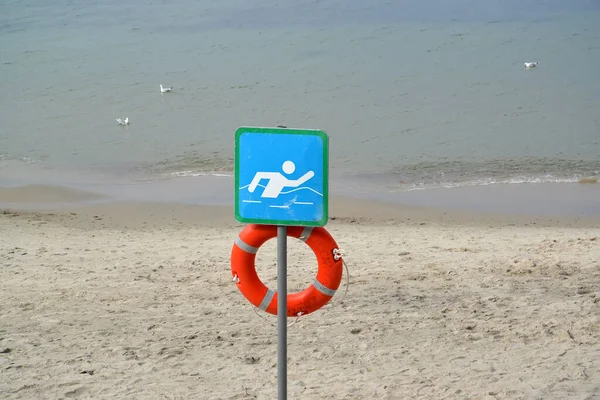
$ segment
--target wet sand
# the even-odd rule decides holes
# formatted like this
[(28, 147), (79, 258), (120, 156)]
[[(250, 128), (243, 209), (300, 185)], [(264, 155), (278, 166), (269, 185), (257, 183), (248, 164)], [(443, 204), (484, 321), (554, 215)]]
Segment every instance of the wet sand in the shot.
[[(531, 217), (600, 218), (600, 183), (549, 183), (527, 184), (499, 184), (483, 186), (426, 189), (406, 191), (390, 186), (337, 179), (330, 181), (329, 199), (359, 202), (372, 202), (387, 211), (392, 219), (398, 214), (397, 210), (412, 206), (411, 212), (420, 207), (446, 212), (476, 214), (480, 218), (491, 214), (509, 216), (517, 215), (527, 220)], [(230, 176), (197, 176), (131, 183), (110, 181), (102, 182), (40, 182), (39, 184), (20, 186), (0, 182), (0, 208), (41, 209), (69, 209), (81, 205), (93, 205), (117, 202), (138, 202), (170, 203), (187, 205), (232, 206), (234, 201), (234, 179)]]

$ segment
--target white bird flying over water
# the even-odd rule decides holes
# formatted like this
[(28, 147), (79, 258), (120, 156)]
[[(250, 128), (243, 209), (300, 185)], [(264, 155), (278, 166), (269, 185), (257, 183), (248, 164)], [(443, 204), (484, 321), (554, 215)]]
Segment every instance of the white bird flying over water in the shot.
[(534, 62), (525, 62), (524, 64), (525, 68), (530, 69), (528, 68), (533, 68), (538, 67), (536, 66), (540, 63), (536, 61)]
[(129, 123), (129, 119), (127, 116), (125, 119), (117, 118), (116, 121), (121, 125), (128, 125)]
[(162, 94), (163, 93), (170, 92), (172, 89), (172, 87), (163, 87), (163, 85), (161, 83), (159, 86)]

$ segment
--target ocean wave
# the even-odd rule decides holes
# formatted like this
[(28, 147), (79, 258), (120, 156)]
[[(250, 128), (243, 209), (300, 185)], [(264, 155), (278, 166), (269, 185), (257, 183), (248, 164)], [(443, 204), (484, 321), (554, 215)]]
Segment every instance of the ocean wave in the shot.
[(372, 184), (393, 191), (404, 191), (471, 186), (484, 186), (502, 184), (531, 184), (554, 183), (597, 183), (600, 179), (600, 161), (591, 161), (525, 158), (527, 159), (496, 159), (479, 162), (454, 161), (428, 162), (398, 166), (391, 171), (366, 174), (360, 173), (352, 175), (360, 181), (367, 181)]
[(440, 183), (439, 184), (431, 183), (425, 184), (421, 183), (411, 184), (407, 185), (405, 191), (421, 190), (439, 188), (471, 187), (476, 186), (483, 186), (507, 184), (530, 184), (553, 183), (598, 183), (600, 177), (590, 176), (580, 176), (566, 177), (562, 178), (558, 177), (546, 176), (548, 177), (517, 177), (505, 179), (484, 178), (466, 181), (460, 181)]
[(233, 177), (234, 175), (233, 173), (229, 173), (212, 171), (197, 171), (190, 170), (186, 171), (179, 171), (170, 173), (169, 175), (175, 177), (192, 177), (205, 176), (226, 177)]
[(217, 152), (205, 154), (195, 150), (185, 152), (181, 154), (151, 163), (142, 165), (138, 168), (152, 175), (162, 177), (183, 177), (206, 176), (233, 176), (234, 170), (234, 162), (233, 158), (225, 156)]
[(15, 164), (13, 165), (24, 164), (29, 165), (38, 163), (42, 161), (41, 159), (33, 157), (11, 155), (0, 153), (0, 161), (4, 164)]

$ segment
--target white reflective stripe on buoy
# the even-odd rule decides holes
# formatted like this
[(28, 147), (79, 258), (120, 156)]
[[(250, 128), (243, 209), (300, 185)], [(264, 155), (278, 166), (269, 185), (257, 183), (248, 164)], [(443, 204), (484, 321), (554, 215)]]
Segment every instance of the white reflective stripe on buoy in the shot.
[(313, 230), (313, 227), (305, 227), (302, 232), (299, 238), (301, 240), (306, 242), (311, 234)]
[(327, 296), (333, 297), (335, 295), (336, 291), (325, 286), (317, 280), (315, 279), (312, 283), (312, 284), (318, 291)]
[(235, 244), (242, 250), (248, 253), (252, 254), (256, 254), (258, 250), (258, 248), (252, 246), (244, 242), (241, 238), (237, 237), (235, 241)]
[(273, 290), (269, 289), (268, 290), (258, 307), (264, 311), (266, 311), (267, 308), (271, 302), (275, 294), (275, 292)]

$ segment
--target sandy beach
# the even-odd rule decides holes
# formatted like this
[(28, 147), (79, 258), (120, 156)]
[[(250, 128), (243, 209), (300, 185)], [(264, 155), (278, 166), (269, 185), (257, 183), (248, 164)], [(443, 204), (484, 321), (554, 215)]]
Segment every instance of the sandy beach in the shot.
[[(296, 399), (600, 399), (600, 225), (596, 219), (566, 220), (500, 216), (488, 217), (395, 206), (372, 207), (357, 201), (333, 204), (328, 228), (342, 250), (350, 273), (346, 292), (347, 273), (333, 301), (322, 309), (295, 321), (288, 329), (288, 398)], [(58, 212), (0, 211), (0, 392), (3, 399), (273, 399), (277, 397), (277, 344), (276, 317), (253, 309), (231, 280), (229, 258), (233, 242), (243, 226), (234, 221), (232, 207), (201, 207), (170, 205), (111, 204)], [(306, 245), (295, 239), (289, 239), (289, 291), (299, 291), (309, 284), (316, 271), (316, 260)], [(257, 272), (269, 287), (276, 288), (275, 239), (261, 248), (257, 257)]]

